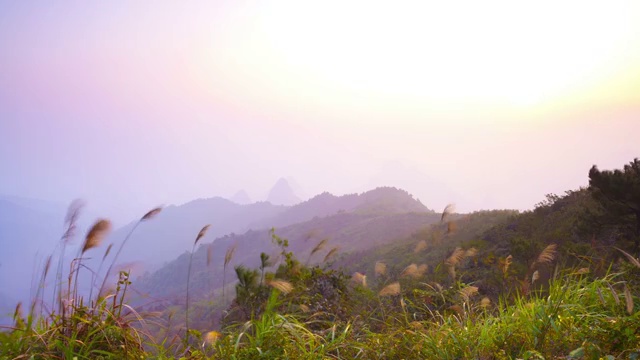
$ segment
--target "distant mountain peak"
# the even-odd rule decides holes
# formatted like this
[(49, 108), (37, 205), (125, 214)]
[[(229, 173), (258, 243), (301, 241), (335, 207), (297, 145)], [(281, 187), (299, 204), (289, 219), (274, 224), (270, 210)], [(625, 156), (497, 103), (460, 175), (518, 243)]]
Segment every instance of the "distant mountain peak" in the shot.
[(252, 202), (245, 190), (241, 190), (236, 193), (229, 199), (233, 202), (238, 204), (243, 205), (251, 204)]
[(294, 192), (288, 181), (284, 178), (280, 178), (276, 183), (271, 189), (267, 197), (267, 201), (275, 205), (293, 205), (297, 204), (301, 202), (301, 200)]

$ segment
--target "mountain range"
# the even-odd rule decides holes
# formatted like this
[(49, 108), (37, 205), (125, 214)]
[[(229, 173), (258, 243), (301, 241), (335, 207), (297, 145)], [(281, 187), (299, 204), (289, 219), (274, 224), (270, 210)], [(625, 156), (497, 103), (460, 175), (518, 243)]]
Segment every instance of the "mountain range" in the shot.
[[(137, 264), (134, 276), (142, 275), (135, 288), (155, 296), (170, 296), (180, 291), (184, 283), (184, 260), (191, 250), (197, 234), (204, 225), (211, 225), (201, 244), (213, 244), (214, 260), (218, 265), (227, 248), (235, 243), (238, 248), (233, 264), (255, 265), (261, 252), (273, 253), (273, 249), (268, 230), (275, 227), (276, 233), (291, 240), (291, 250), (297, 253), (306, 253), (322, 239), (329, 239), (327, 247), (339, 246), (340, 251), (360, 250), (406, 236), (437, 220), (438, 216), (406, 191), (390, 187), (379, 188), (359, 194), (336, 196), (326, 192), (301, 203), (285, 179), (281, 179), (273, 188), (269, 196), (270, 201), (245, 203), (248, 197), (241, 192), (234, 198), (237, 202), (219, 197), (195, 200), (179, 206), (172, 205), (163, 209), (154, 219), (137, 224), (133, 222), (112, 232), (105, 240), (101, 248), (88, 251), (82, 263), (95, 270), (104, 257), (104, 250), (110, 244), (119, 245), (136, 226), (117, 262), (130, 268)], [(8, 300), (27, 301), (39, 276), (46, 257), (52, 254), (55, 263), (65, 216), (65, 207), (29, 200), (20, 201), (0, 196), (0, 236), (4, 248), (0, 255), (0, 280), (3, 285), (0, 294), (6, 304)], [(67, 248), (64, 265), (68, 265), (81, 243), (80, 239), (90, 225), (83, 215), (76, 231), (77, 239)], [(207, 250), (200, 247), (194, 257), (194, 281), (203, 276), (205, 269), (201, 266)], [(88, 290), (89, 279), (80, 277), (81, 286)], [(108, 263), (113, 260), (114, 252), (104, 259)], [(168, 280), (167, 272), (176, 278), (174, 282)], [(210, 284), (219, 287), (219, 278)], [(46, 286), (54, 283), (50, 275)], [(157, 282), (164, 283), (163, 287), (158, 287)], [(8, 309), (0, 308), (5, 314)]]
[[(362, 194), (336, 196), (326, 193), (321, 194), (303, 203), (287, 208), (270, 218), (264, 219), (257, 223), (253, 230), (249, 230), (242, 234), (228, 234), (211, 241), (203, 241), (193, 255), (192, 282), (195, 296), (204, 296), (209, 292), (220, 288), (223, 283), (223, 266), (225, 254), (229, 248), (233, 247), (237, 249), (229, 267), (240, 264), (255, 268), (259, 263), (260, 253), (264, 252), (274, 259), (278, 258), (277, 247), (272, 243), (269, 228), (275, 225), (275, 232), (278, 236), (288, 239), (289, 249), (302, 258), (312, 262), (322, 260), (332, 248), (337, 248), (341, 253), (362, 250), (404, 238), (440, 220), (440, 215), (430, 210), (405, 191), (389, 187), (375, 189)], [(153, 272), (148, 272), (134, 281), (134, 288), (139, 292), (147, 295), (154, 299), (162, 299), (181, 298), (186, 288), (186, 278), (190, 256), (190, 252), (183, 252), (179, 257)], [(325, 243), (323, 247), (312, 259), (310, 251), (321, 242)]]

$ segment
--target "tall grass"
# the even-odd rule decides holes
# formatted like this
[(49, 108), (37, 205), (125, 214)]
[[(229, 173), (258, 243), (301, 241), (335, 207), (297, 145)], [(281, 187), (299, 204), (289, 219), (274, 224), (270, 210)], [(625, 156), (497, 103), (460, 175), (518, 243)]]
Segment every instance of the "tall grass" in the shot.
[(206, 234), (211, 224), (207, 224), (201, 229), (197, 235), (193, 244), (189, 262), (187, 277), (186, 289), (185, 312), (185, 326), (186, 330), (185, 337), (185, 342), (188, 343), (190, 335), (189, 330), (189, 293), (191, 270), (192, 266), (193, 256), (197, 244)]
[(160, 213), (163, 207), (156, 207), (143, 215), (134, 225), (121, 244), (104, 276), (103, 280), (98, 293), (98, 297), (102, 293), (105, 288), (106, 283), (110, 275), (114, 265), (121, 253), (124, 247), (140, 224), (144, 222), (152, 219)]
[[(129, 272), (120, 271), (114, 292), (108, 295), (101, 291), (96, 298), (92, 300), (92, 292), (87, 299), (79, 291), (78, 280), (81, 271), (88, 271), (97, 274), (83, 263), (85, 254), (101, 245), (111, 227), (110, 221), (106, 219), (97, 220), (87, 233), (76, 257), (72, 260), (66, 276), (67, 280), (65, 292), (62, 284), (65, 249), (74, 233), (81, 206), (80, 202), (76, 201), (70, 206), (65, 222), (65, 231), (61, 238), (59, 256), (53, 288), (54, 298), (46, 314), (42, 311), (36, 311), (38, 304), (45, 308), (44, 300), (41, 295), (45, 292), (47, 278), (52, 260), (52, 256), (47, 258), (40, 281), (29, 312), (26, 316), (22, 314), (21, 303), (17, 306), (14, 315), (14, 325), (6, 331), (0, 331), (0, 359), (11, 358), (66, 358), (70, 359), (117, 358), (137, 358), (144, 357), (143, 340), (144, 334), (132, 324), (145, 322), (135, 310), (124, 302), (130, 285)], [(156, 209), (142, 218), (144, 222), (160, 211)], [(111, 246), (105, 252), (101, 266), (108, 253)], [(110, 267), (116, 262), (115, 257)]]
[(234, 245), (230, 246), (227, 250), (224, 257), (223, 270), (223, 280), (222, 293), (223, 303), (225, 303), (225, 299), (226, 277), (226, 269), (229, 264), (231, 261), (235, 253), (236, 247), (235, 243)]
[[(486, 277), (497, 276), (505, 286), (499, 294), (488, 293), (483, 276), (467, 282), (467, 273), (481, 255), (476, 247), (447, 244), (431, 267), (414, 259), (401, 264), (379, 261), (370, 265), (370, 280), (364, 270), (341, 282), (343, 275), (323, 267), (302, 266), (288, 249), (288, 241), (272, 235), (286, 262), (273, 272), (265, 272), (271, 265), (269, 256), (261, 253), (259, 271), (247, 269), (241, 265), (235, 267), (239, 279), (234, 306), (251, 306), (245, 318), (221, 330), (191, 328), (190, 279), (195, 248), (207, 233), (209, 224), (199, 231), (192, 246), (187, 274), (184, 335), (181, 347), (169, 344), (172, 315), (167, 318), (164, 338), (156, 342), (145, 331), (147, 320), (124, 301), (131, 285), (129, 272), (121, 271), (114, 291), (108, 294), (101, 290), (94, 301), (90, 294), (87, 303), (78, 292), (77, 273), (83, 270), (82, 255), (100, 245), (109, 227), (103, 219), (92, 227), (69, 271), (66, 301), (59, 300), (63, 311), (38, 317), (34, 309), (40, 298), (40, 287), (28, 314), (24, 317), (21, 304), (15, 308), (14, 327), (0, 334), (0, 359), (24, 356), (38, 358), (130, 358), (247, 359), (447, 359), (632, 358), (640, 356), (640, 314), (637, 310), (637, 272), (640, 260), (621, 250), (628, 261), (603, 275), (595, 276), (588, 267), (550, 270), (557, 260), (558, 250), (555, 244), (546, 245), (532, 261), (519, 263), (510, 255), (485, 265)], [(431, 244), (422, 239), (406, 248), (407, 256), (422, 257)], [(223, 262), (223, 292), (226, 285), (224, 274), (236, 251), (234, 245), (227, 249)], [(43, 290), (51, 262), (49, 258), (44, 267), (40, 282)], [(321, 240), (311, 251), (306, 263), (327, 244)], [(441, 224), (450, 229), (449, 207), (443, 212)], [(135, 225), (121, 245), (120, 251), (135, 229)], [(329, 251), (325, 260), (337, 252), (335, 247)], [(102, 257), (101, 267), (110, 250), (110, 246)], [(207, 267), (213, 261), (207, 250)], [(145, 215), (139, 223), (153, 217)]]

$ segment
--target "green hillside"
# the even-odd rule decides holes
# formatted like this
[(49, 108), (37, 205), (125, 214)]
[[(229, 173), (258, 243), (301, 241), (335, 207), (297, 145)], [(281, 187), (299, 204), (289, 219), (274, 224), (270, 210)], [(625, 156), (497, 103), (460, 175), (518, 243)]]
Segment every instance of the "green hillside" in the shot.
[[(631, 359), (640, 358), (640, 263), (638, 246), (640, 234), (636, 209), (640, 208), (640, 161), (636, 160), (618, 171), (601, 171), (594, 166), (589, 173), (590, 187), (548, 197), (529, 212), (498, 210), (456, 215), (450, 206), (441, 214), (356, 211), (344, 212), (279, 229), (229, 236), (199, 247), (195, 254), (184, 254), (159, 271), (132, 281), (128, 272), (121, 272), (117, 288), (86, 300), (72, 292), (73, 303), (60, 298), (57, 310), (48, 313), (37, 301), (26, 311), (18, 305), (12, 328), (0, 333), (0, 358), (15, 358), (26, 354), (38, 358), (75, 358), (294, 359)], [(132, 308), (125, 302), (133, 288), (138, 302), (144, 286), (155, 292), (165, 291), (165, 299), (146, 298), (147, 302)], [(99, 245), (95, 238), (106, 228), (101, 225), (88, 235), (84, 247), (88, 250)], [(194, 238), (194, 246), (206, 235), (206, 226)]]

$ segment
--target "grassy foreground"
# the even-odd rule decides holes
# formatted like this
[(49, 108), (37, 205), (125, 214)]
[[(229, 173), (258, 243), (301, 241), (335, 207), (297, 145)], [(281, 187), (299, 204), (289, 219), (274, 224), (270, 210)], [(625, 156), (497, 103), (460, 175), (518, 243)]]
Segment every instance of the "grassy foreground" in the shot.
[[(229, 326), (221, 332), (199, 332), (191, 329), (188, 342), (184, 334), (179, 344), (172, 346), (157, 341), (143, 331), (147, 320), (119, 300), (118, 293), (108, 297), (92, 308), (81, 303), (69, 306), (71, 310), (65, 318), (60, 314), (44, 317), (22, 316), (20, 307), (16, 310), (14, 327), (0, 333), (0, 359), (7, 359), (102, 359), (122, 358), (247, 359), (522, 359), (634, 359), (640, 356), (640, 317), (635, 304), (638, 300), (631, 288), (638, 271), (634, 265), (625, 264), (623, 272), (610, 273), (599, 278), (592, 278), (585, 269), (564, 270), (552, 277), (548, 287), (532, 291), (526, 296), (515, 295), (512, 299), (493, 302), (478, 295), (475, 287), (457, 283), (448, 288), (438, 288), (424, 284), (423, 300), (441, 296), (439, 307), (432, 299), (420, 304), (412, 294), (419, 292), (421, 286), (403, 291), (399, 289), (377, 291), (351, 280), (355, 306), (378, 309), (367, 314), (354, 311), (343, 320), (330, 318), (321, 313), (309, 314), (302, 310), (285, 313), (277, 309), (293, 309), (291, 295), (296, 286), (289, 283), (273, 283), (261, 314), (246, 321)], [(118, 291), (124, 291), (129, 280), (122, 273)]]
[[(289, 242), (272, 232), (272, 242), (279, 253), (274, 259), (262, 252), (258, 270), (235, 265), (235, 297), (229, 306), (221, 298), (189, 299), (190, 270), (187, 274), (185, 301), (163, 310), (129, 307), (126, 297), (131, 284), (129, 271), (112, 271), (118, 256), (135, 229), (124, 239), (104, 275), (100, 271), (112, 247), (108, 246), (95, 273), (82, 263), (86, 252), (99, 246), (111, 223), (101, 219), (90, 229), (67, 274), (63, 272), (65, 246), (71, 235), (78, 209), (72, 206), (67, 220), (68, 230), (62, 237), (52, 302), (47, 302), (44, 295), (52, 257), (47, 259), (35, 297), (27, 310), (17, 304), (12, 327), (0, 328), (0, 359), (417, 359), (640, 359), (640, 312), (637, 307), (640, 291), (640, 260), (630, 253), (633, 242), (625, 237), (611, 245), (592, 236), (589, 242), (577, 235), (585, 224), (590, 225), (595, 213), (582, 214), (590, 198), (582, 191), (551, 199), (529, 213), (508, 218), (503, 224), (479, 231), (498, 214), (489, 212), (454, 219), (446, 208), (439, 223), (384, 252), (374, 251), (368, 256), (347, 259), (360, 270), (349, 275), (331, 265), (340, 262), (334, 247), (314, 266), (312, 258), (320, 256), (328, 240), (321, 239), (302, 263), (289, 249)], [(86, 298), (78, 290), (78, 273), (90, 272), (93, 286)], [(235, 251), (233, 245), (224, 256), (223, 281)], [(615, 232), (626, 229), (629, 217), (615, 217), (621, 225), (604, 229)], [(220, 308), (221, 326), (215, 330), (207, 320)], [(154, 209), (142, 217), (138, 223), (151, 220), (161, 209)], [(206, 225), (196, 236), (193, 249), (208, 229)], [(113, 277), (117, 275), (115, 288), (106, 287)], [(548, 238), (566, 240), (550, 243)], [(96, 276), (103, 276), (100, 287)]]

